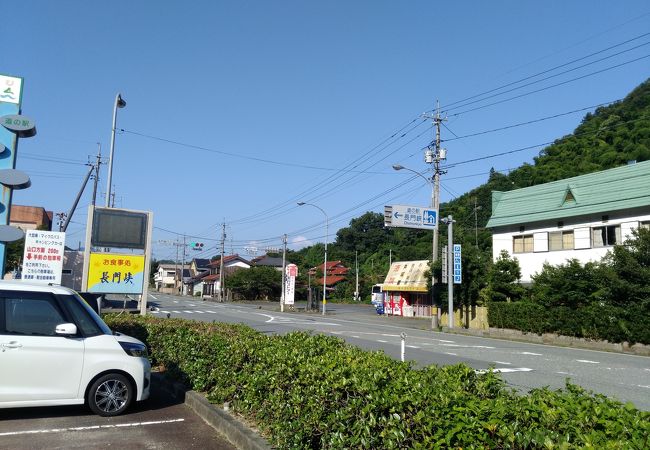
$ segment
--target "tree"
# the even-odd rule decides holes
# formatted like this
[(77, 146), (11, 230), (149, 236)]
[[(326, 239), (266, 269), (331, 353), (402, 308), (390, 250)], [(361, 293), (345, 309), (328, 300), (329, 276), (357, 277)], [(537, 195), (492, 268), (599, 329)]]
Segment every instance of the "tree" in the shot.
[(485, 299), (489, 301), (507, 301), (507, 302), (520, 300), (526, 292), (524, 287), (519, 284), (521, 277), (521, 270), (518, 261), (510, 256), (507, 251), (503, 250), (498, 258), (490, 267), (487, 274), (487, 287), (482, 290), (482, 294)]
[(603, 296), (600, 281), (602, 271), (597, 263), (589, 262), (583, 266), (577, 259), (570, 259), (566, 264), (555, 266), (544, 263), (542, 271), (532, 277), (531, 298), (536, 303), (549, 307), (564, 306), (575, 309), (592, 303)]
[(236, 270), (231, 273), (226, 274), (225, 283), (226, 287), (231, 290), (239, 299), (254, 300), (261, 300), (279, 299), (281, 292), (281, 287), (282, 279), (281, 272), (271, 267), (263, 266), (246, 269), (242, 269)]
[(625, 241), (624, 245), (615, 246), (611, 252), (603, 259), (605, 270), (603, 274), (603, 288), (605, 292), (605, 297), (610, 303), (621, 306), (640, 303), (650, 304), (650, 255), (650, 229), (638, 229), (633, 231), (632, 237)]

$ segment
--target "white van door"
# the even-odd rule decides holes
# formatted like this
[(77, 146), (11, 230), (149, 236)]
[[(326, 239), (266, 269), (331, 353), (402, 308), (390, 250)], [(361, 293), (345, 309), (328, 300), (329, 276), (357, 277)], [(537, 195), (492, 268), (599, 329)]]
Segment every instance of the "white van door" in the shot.
[(56, 335), (55, 330), (57, 325), (68, 322), (61, 311), (54, 297), (50, 293), (36, 292), (5, 291), (0, 298), (0, 319), (0, 339), (0, 403), (26, 404), (67, 399), (75, 399), (78, 395), (81, 373), (83, 368), (84, 346), (83, 338), (77, 337), (67, 337)]

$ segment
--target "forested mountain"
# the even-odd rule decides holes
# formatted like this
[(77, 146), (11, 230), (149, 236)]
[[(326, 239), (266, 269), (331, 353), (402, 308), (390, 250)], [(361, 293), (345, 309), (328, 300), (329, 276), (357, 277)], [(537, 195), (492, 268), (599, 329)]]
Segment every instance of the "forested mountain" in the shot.
[[(463, 267), (465, 283), (460, 287), (459, 298), (464, 302), (474, 301), (482, 284), (487, 267), (491, 262), (491, 234), (484, 227), (491, 214), (491, 192), (495, 190), (504, 191), (530, 186), (620, 166), (631, 160), (641, 161), (650, 160), (650, 80), (647, 80), (630, 93), (624, 100), (596, 109), (594, 113), (587, 114), (572, 134), (557, 139), (554, 143), (543, 149), (531, 164), (525, 164), (505, 175), (492, 170), (486, 183), (447, 203), (440, 205), (440, 218), (452, 214), (457, 222), (454, 229), (455, 241), (463, 244)], [(346, 266), (354, 268), (356, 250), (360, 268), (361, 292), (366, 298), (371, 284), (382, 281), (387, 271), (389, 258), (392, 250), (392, 260), (431, 259), (431, 232), (405, 229), (384, 229), (382, 214), (368, 212), (350, 222), (350, 226), (338, 231), (335, 242), (328, 248), (329, 260), (342, 260)], [(322, 264), (323, 246), (319, 244), (290, 254), (290, 259), (304, 268)], [(354, 275), (348, 284), (339, 288), (338, 296), (351, 298), (354, 287)], [(445, 244), (446, 233), (440, 232), (441, 246)]]

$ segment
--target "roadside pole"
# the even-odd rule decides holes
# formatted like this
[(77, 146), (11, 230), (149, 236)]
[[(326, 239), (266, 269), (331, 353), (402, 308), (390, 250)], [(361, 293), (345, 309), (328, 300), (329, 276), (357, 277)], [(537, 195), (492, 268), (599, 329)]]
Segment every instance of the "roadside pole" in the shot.
[(284, 312), (285, 299), (286, 289), (286, 256), (287, 238), (287, 234), (283, 234), (283, 249), (282, 272), (282, 284), (280, 304), (281, 308), (281, 312)]
[(448, 328), (450, 329), (454, 328), (454, 314), (453, 297), (454, 269), (453, 262), (454, 264), (453, 251), (453, 225), (454, 221), (452, 216), (450, 214), (447, 218), (442, 220), (442, 221), (448, 225), (447, 261), (448, 267), (447, 272), (448, 294)]

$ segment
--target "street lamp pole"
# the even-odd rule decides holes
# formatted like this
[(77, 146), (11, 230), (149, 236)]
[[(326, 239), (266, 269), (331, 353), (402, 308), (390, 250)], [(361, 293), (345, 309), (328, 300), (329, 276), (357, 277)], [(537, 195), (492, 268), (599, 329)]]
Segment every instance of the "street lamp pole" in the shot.
[(327, 260), (328, 238), (328, 226), (329, 221), (328, 216), (323, 209), (316, 205), (311, 203), (301, 202), (296, 203), (300, 206), (307, 205), (312, 206), (318, 209), (323, 213), (325, 217), (326, 231), (325, 239), (324, 260), (323, 286), (322, 314), (322, 315), (326, 315), (326, 296), (327, 274)]
[[(407, 170), (423, 178), (426, 182), (431, 184), (432, 189), (431, 194), (431, 200), (430, 205), (432, 209), (438, 210), (438, 206), (436, 203), (436, 194), (439, 181), (439, 172), (437, 169), (430, 180), (419, 172), (401, 165), (396, 164), (392, 166), (394, 170), (398, 171), (401, 170)], [(432, 261), (434, 264), (437, 260), (438, 240), (438, 218), (436, 214), (436, 223), (433, 230), (432, 249)], [(437, 329), (439, 322), (440, 309), (439, 307), (436, 315), (432, 314), (432, 329)], [(432, 276), (432, 287), (433, 289), (435, 277)]]
[(117, 109), (120, 108), (124, 108), (126, 105), (126, 101), (123, 100), (120, 93), (118, 93), (115, 99), (113, 114), (112, 127), (109, 162), (108, 165), (107, 185), (106, 194), (106, 207), (110, 207), (111, 185), (112, 181), (112, 177), (113, 157), (114, 153), (115, 133), (116, 129)]

